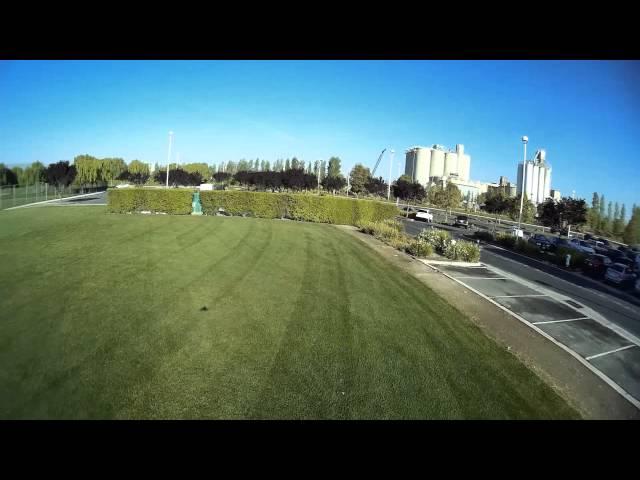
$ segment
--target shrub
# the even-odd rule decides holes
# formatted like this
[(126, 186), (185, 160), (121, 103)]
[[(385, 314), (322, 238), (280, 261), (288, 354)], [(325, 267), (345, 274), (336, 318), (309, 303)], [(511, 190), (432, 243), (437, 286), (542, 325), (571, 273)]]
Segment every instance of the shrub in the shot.
[(430, 244), (434, 248), (437, 253), (442, 254), (447, 246), (451, 241), (450, 235), (447, 231), (434, 229), (424, 229), (417, 235), (417, 239), (425, 242)]
[(478, 231), (474, 232), (474, 238), (485, 241), (494, 241), (494, 236), (491, 232), (485, 231)]
[(423, 240), (415, 239), (409, 243), (406, 248), (407, 252), (417, 257), (427, 257), (432, 255), (434, 251), (434, 247), (429, 243)]
[(570, 264), (570, 268), (575, 268), (583, 266), (586, 256), (582, 253), (572, 249), (564, 247), (559, 247), (556, 252), (556, 263), (559, 265), (564, 267), (566, 262), (565, 258), (567, 254), (571, 255)]
[(454, 242), (452, 241), (447, 244), (444, 251), (445, 256), (450, 259), (468, 262), (478, 262), (480, 258), (480, 250), (477, 245), (467, 241), (458, 241)]
[(394, 205), (368, 200), (362, 200), (329, 196), (322, 196), (299, 194), (282, 194), (263, 192), (237, 191), (205, 191), (200, 193), (204, 213), (208, 215), (215, 214), (219, 208), (223, 208), (229, 213), (236, 215), (251, 213), (256, 217), (267, 218), (290, 218), (296, 220), (338, 224), (359, 225), (369, 222), (376, 222), (393, 218), (397, 210)]
[(496, 239), (497, 243), (506, 248), (513, 249), (515, 248), (516, 242), (516, 237), (508, 233), (501, 232), (496, 235)]
[(402, 236), (391, 238), (386, 242), (391, 246), (396, 249), (402, 251), (408, 251), (409, 245), (410, 247), (411, 239), (407, 236), (402, 233)]
[(122, 213), (147, 211), (171, 214), (190, 214), (192, 210), (192, 197), (193, 193), (191, 190), (173, 189), (158, 189), (128, 188), (127, 189), (109, 190), (107, 210), (112, 213)]

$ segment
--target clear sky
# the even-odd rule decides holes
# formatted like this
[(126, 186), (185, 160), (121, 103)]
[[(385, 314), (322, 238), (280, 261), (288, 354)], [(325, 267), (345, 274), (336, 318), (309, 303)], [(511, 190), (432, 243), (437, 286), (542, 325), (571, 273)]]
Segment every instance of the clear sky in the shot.
[[(603, 192), (608, 200), (626, 202), (628, 216), (632, 202), (640, 204), (639, 157), (632, 140), (640, 138), (640, 62), (599, 61), (141, 61), (0, 61), (0, 161), (12, 165), (40, 160), (45, 164), (83, 154), (166, 163), (169, 129), (175, 132), (173, 153), (180, 152), (180, 161), (216, 163), (244, 158), (271, 160), (296, 156), (305, 161), (340, 156), (345, 174), (358, 161), (372, 168), (382, 148), (395, 148), (394, 178), (404, 169), (404, 151), (408, 146), (439, 144), (452, 147), (461, 142), (471, 157), (471, 179), (495, 182), (501, 174), (515, 182), (518, 161), (522, 159), (521, 135), (529, 135), (528, 157), (538, 148), (546, 148), (548, 162), (553, 166), (552, 187), (569, 196), (573, 189), (590, 203), (593, 190)], [(387, 156), (378, 172), (387, 177), (390, 165)]]

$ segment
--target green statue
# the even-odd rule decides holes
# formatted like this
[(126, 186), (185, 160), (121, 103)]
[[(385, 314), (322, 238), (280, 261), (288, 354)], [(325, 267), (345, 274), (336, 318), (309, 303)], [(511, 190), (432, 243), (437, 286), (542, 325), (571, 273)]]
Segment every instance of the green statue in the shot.
[(192, 207), (192, 215), (202, 215), (202, 210), (199, 191), (197, 191), (193, 194)]

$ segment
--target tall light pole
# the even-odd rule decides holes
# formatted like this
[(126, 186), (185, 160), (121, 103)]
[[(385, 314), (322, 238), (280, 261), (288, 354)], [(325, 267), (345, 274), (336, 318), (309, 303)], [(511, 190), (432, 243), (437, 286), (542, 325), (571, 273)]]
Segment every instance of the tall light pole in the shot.
[(167, 162), (166, 183), (166, 188), (170, 187), (169, 186), (169, 172), (170, 160), (172, 143), (173, 133), (172, 131), (169, 131), (169, 136), (168, 157)]
[(390, 198), (391, 185), (392, 169), (393, 161), (394, 151), (392, 148), (390, 151), (390, 166), (388, 182), (388, 188), (387, 199), (389, 202)]
[(522, 176), (521, 198), (519, 214), (518, 225), (519, 230), (521, 226), (521, 221), (523, 206), (523, 201), (525, 193), (525, 183), (526, 161), (526, 149), (528, 141), (528, 137), (523, 135), (522, 140), (524, 147), (523, 169)]

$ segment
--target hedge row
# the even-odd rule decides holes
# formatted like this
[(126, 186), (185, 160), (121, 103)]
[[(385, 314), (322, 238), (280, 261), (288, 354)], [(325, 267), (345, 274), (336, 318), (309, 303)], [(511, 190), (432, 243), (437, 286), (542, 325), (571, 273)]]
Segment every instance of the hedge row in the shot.
[[(395, 205), (371, 200), (359, 200), (340, 197), (241, 191), (201, 191), (200, 196), (203, 213), (207, 215), (215, 215), (221, 209), (231, 215), (246, 215), (263, 218), (286, 218), (297, 220), (324, 223), (355, 225), (364, 222), (375, 222), (393, 218), (397, 211)], [(189, 214), (192, 208), (191, 204), (193, 192), (189, 190), (167, 189), (151, 189), (131, 188), (133, 189), (110, 190), (108, 194), (108, 211), (115, 213), (138, 212), (147, 210), (153, 212), (162, 212), (170, 214)]]
[(369, 200), (360, 200), (329, 196), (320, 196), (300, 194), (280, 194), (264, 192), (234, 191), (205, 191), (200, 193), (203, 212), (208, 215), (215, 214), (221, 208), (232, 215), (248, 214), (256, 217), (267, 218), (289, 218), (295, 220), (326, 223), (355, 225), (362, 222), (379, 221), (395, 217), (396, 211), (395, 205)]
[(107, 211), (114, 213), (122, 213), (148, 211), (182, 215), (190, 214), (192, 210), (192, 198), (193, 192), (189, 190), (175, 189), (159, 189), (127, 188), (126, 189), (108, 190), (108, 200)]

